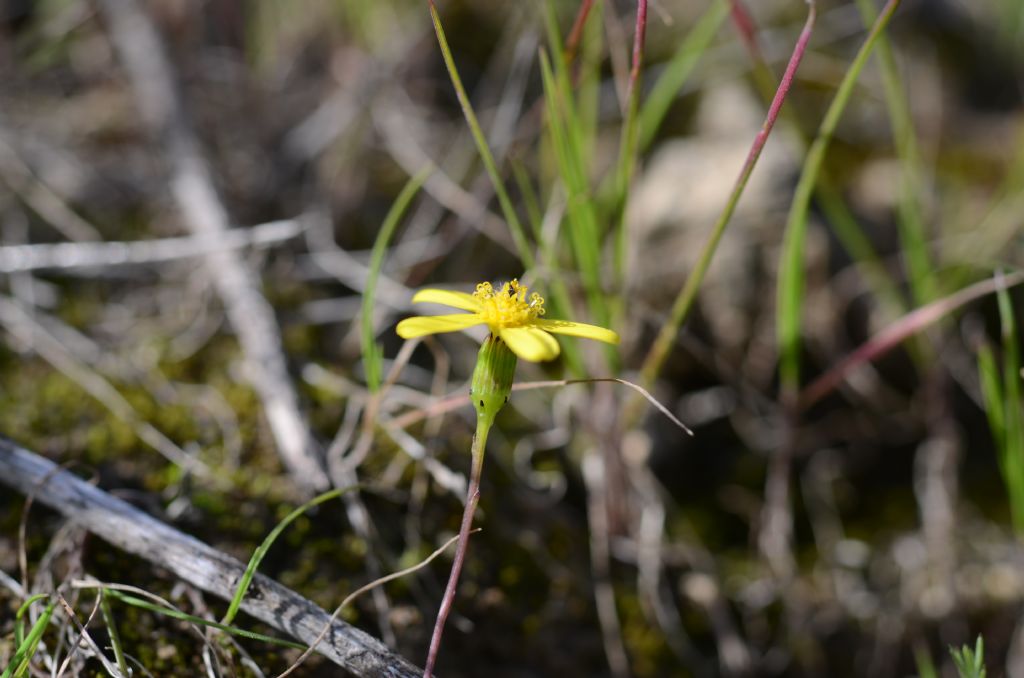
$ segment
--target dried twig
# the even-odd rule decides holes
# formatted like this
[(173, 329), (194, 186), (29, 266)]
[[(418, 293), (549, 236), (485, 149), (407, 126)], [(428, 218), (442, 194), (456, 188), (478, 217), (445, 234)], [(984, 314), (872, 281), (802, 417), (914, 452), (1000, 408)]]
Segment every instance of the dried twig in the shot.
[(128, 242), (88, 242), (10, 245), (0, 246), (0, 274), (37, 270), (93, 269), (102, 267), (148, 265), (207, 255), (214, 251), (223, 251), (277, 243), (295, 237), (304, 229), (299, 220), (283, 220), (259, 225), (244, 230), (234, 229), (222, 234)]
[[(67, 472), (58, 470), (53, 463), (0, 437), (0, 482), (21, 491), (41, 485), (36, 500), (62, 513), (71, 520), (116, 546), (150, 561), (197, 587), (226, 599), (233, 597), (237, 582), (246, 568), (241, 562), (163, 523)], [(241, 607), (248, 614), (306, 643), (314, 643), (330, 616), (311, 602), (267, 577), (257, 574)], [(318, 652), (357, 676), (403, 678), (419, 677), (419, 670), (371, 636), (341, 621), (333, 621), (326, 640), (318, 646)]]

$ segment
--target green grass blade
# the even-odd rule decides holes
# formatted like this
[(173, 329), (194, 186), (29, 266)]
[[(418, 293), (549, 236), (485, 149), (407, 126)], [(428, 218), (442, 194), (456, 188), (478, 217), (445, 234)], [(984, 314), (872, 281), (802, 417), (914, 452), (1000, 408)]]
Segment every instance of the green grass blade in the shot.
[[(878, 39), (876, 49), (889, 116), (892, 122), (893, 134), (901, 168), (901, 175), (898, 217), (903, 255), (906, 261), (908, 276), (915, 304), (919, 306), (935, 300), (940, 294), (933, 264), (927, 246), (928, 240), (919, 195), (920, 189), (921, 163), (914, 125), (906, 95), (906, 88), (899, 73), (892, 47), (886, 36), (882, 34)], [(866, 26), (870, 26), (877, 18), (877, 13), (871, 0), (857, 0), (857, 4)]]
[(429, 175), (432, 170), (427, 168), (410, 178), (392, 205), (384, 220), (383, 224), (373, 245), (367, 278), (362, 300), (361, 313), (362, 335), (362, 354), (367, 383), (371, 392), (376, 392), (381, 385), (383, 351), (376, 339), (373, 321), (373, 313), (376, 287), (386, 252), (397, 226), (409, 205)]
[(678, 49), (668, 62), (641, 106), (638, 115), (638, 147), (640, 151), (647, 149), (654, 138), (674, 100), (717, 34), (728, 14), (728, 3), (724, 0), (714, 0), (705, 11), (681, 43)]
[[(526, 170), (521, 163), (513, 162), (513, 173), (538, 244), (541, 270), (547, 273), (546, 282), (548, 286), (548, 301), (553, 317), (572, 318), (572, 308), (568, 291), (563, 279), (557, 273), (557, 260), (554, 244), (544, 237), (542, 230), (543, 218), (537, 200), (537, 196)], [(583, 362), (579, 350), (574, 342), (563, 342), (562, 352), (571, 373), (581, 377), (584, 373)]]
[(595, 321), (602, 325), (608, 325), (609, 313), (601, 293), (600, 276), (600, 242), (594, 205), (584, 170), (579, 164), (580, 154), (572, 148), (571, 134), (566, 123), (566, 116), (571, 115), (564, 106), (566, 98), (559, 89), (554, 72), (546, 53), (542, 51), (540, 57), (542, 77), (548, 114), (547, 119), (560, 176), (567, 193), (566, 209), (569, 225), (568, 229), (571, 248), (582, 277), (590, 311)]
[(977, 358), (980, 388), (982, 393), (985, 410), (1001, 470), (1005, 478), (1006, 472), (1003, 462), (1006, 437), (1006, 426), (1004, 412), (1004, 401), (1001, 378), (992, 349), (987, 343), (982, 343), (977, 350)]
[(950, 646), (950, 652), (960, 678), (986, 678), (986, 670), (984, 664), (984, 649), (982, 637), (979, 635), (975, 648), (972, 650), (967, 644), (958, 649)]
[[(593, 4), (586, 23), (583, 28), (582, 46), (577, 74), (577, 86), (578, 116), (581, 138), (586, 140), (585, 148), (590, 152), (595, 148), (600, 112), (600, 95), (602, 76), (601, 68), (604, 55), (604, 25), (603, 21), (604, 3), (599, 1)], [(567, 59), (566, 52), (562, 49), (563, 61)]]
[[(574, 169), (590, 167), (590, 155), (593, 139), (585, 137), (589, 126), (581, 118), (578, 110), (571, 76), (563, 47), (553, 6), (550, 0), (547, 0), (544, 5), (545, 10), (544, 17), (551, 52), (554, 56), (549, 58), (549, 64), (552, 68), (555, 86), (553, 89), (559, 93), (559, 110), (564, 118), (567, 145), (577, 160)], [(592, 126), (596, 128), (596, 120)]]
[(435, 4), (430, 0), (429, 9), (442, 56), (471, 133), (485, 168), (491, 180), (501, 208), (509, 227), (514, 242), (524, 268), (528, 270), (535, 268), (535, 259), (520, 221), (516, 213), (476, 115), (463, 86), (446, 39)]
[[(628, 206), (628, 198), (637, 160), (638, 148), (640, 92), (643, 69), (647, 14), (647, 3), (643, 0), (638, 3), (634, 36), (632, 61), (627, 90), (626, 111), (621, 131), (618, 157), (614, 174), (615, 195), (611, 212), (615, 230), (613, 270), (618, 291), (624, 290), (626, 282), (626, 265), (628, 238), (626, 217)], [(614, 304), (614, 314), (617, 321), (624, 311), (624, 300), (621, 293)]]
[(222, 620), (222, 624), (230, 624), (237, 614), (243, 599), (260, 563), (273, 543), (286, 527), (309, 509), (332, 499), (336, 498), (349, 491), (358, 488), (359, 484), (332, 490), (319, 495), (291, 512), (272, 530), (253, 554), (241, 579), (230, 603), (229, 608)]
[[(809, 4), (807, 20), (797, 41), (783, 77), (776, 91), (762, 127), (752, 143), (750, 151), (732, 191), (722, 212), (714, 226), (695, 266), (691, 271), (675, 300), (669, 314), (644, 360), (641, 370), (641, 383), (646, 386), (651, 385), (661, 369), (675, 340), (680, 326), (692, 307), (715, 252), (777, 119), (798, 67), (806, 50), (816, 19), (816, 7), (813, 2)], [(631, 410), (625, 419), (633, 420), (637, 413)]]
[(794, 404), (799, 387), (799, 366), (800, 348), (799, 335), (804, 287), (804, 267), (803, 256), (811, 197), (832, 137), (853, 91), (856, 82), (878, 38), (899, 5), (900, 0), (889, 0), (883, 9), (846, 73), (825, 115), (816, 138), (808, 151), (787, 220), (781, 259), (777, 295), (777, 338), (780, 355), (779, 369), (783, 400)]
[[(822, 173), (817, 182), (815, 196), (827, 221), (831, 226), (841, 245), (860, 268), (869, 287), (890, 310), (893, 315), (898, 317), (907, 311), (909, 307), (892, 276), (858, 221), (845, 202), (841, 193), (830, 179), (827, 173)], [(771, 101), (775, 88), (774, 76), (755, 40), (752, 32), (745, 41), (753, 64), (752, 73), (756, 87), (766, 101)], [(805, 150), (810, 146), (811, 140), (805, 131), (802, 122), (790, 106), (782, 109), (782, 116), (786, 118)], [(951, 285), (951, 289), (966, 286), (966, 280), (960, 285)]]
[(229, 634), (280, 646), (298, 649), (305, 649), (306, 645), (250, 631), (188, 614), (175, 609), (156, 604), (140, 598), (122, 593), (114, 589), (106, 589), (113, 598), (130, 605), (190, 623), (214, 628)]
[(114, 618), (111, 611), (109, 601), (106, 594), (106, 590), (101, 588), (99, 591), (100, 601), (100, 609), (108, 634), (118, 668), (122, 675), (127, 677), (131, 675), (128, 669), (119, 634)]
[(20, 646), (24, 639), (25, 635), (24, 626), (24, 616), (28, 611), (32, 603), (47, 598), (49, 594), (39, 593), (31, 596), (21, 605), (16, 613), (14, 630), (15, 638), (15, 644)]
[[(33, 625), (28, 634), (24, 636), (18, 645), (13, 657), (0, 678), (19, 678), (28, 672), (31, 660), (37, 650), (38, 645), (54, 611), (57, 603), (53, 601), (47, 605), (43, 612)], [(19, 609), (15, 616), (20, 619), (34, 601), (48, 597), (44, 594), (38, 594), (28, 599)]]
[(522, 198), (523, 206), (534, 237), (540, 247), (543, 247), (543, 236), (542, 229), (543, 215), (540, 208), (539, 199), (528, 172), (524, 164), (514, 157), (511, 162), (512, 174), (518, 190)]
[(925, 644), (915, 643), (913, 650), (914, 661), (918, 674), (918, 678), (939, 678), (936, 668), (928, 649)]
[(1009, 294), (1004, 286), (997, 291), (997, 298), (1001, 321), (1003, 345), (1003, 399), (1001, 405), (1003, 409), (1004, 427), (1003, 449), (1002, 454), (1005, 479), (1009, 494), (1013, 523), (1018, 533), (1024, 534), (1024, 416), (1022, 412), (1020, 360), (1017, 329)]

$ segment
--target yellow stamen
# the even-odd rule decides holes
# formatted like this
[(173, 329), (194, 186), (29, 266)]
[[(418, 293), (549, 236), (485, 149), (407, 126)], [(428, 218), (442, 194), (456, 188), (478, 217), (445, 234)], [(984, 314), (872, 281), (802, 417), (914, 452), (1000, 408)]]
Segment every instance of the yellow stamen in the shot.
[(516, 278), (505, 284), (496, 292), (490, 282), (485, 282), (478, 285), (473, 296), (480, 304), (478, 314), (481, 320), (488, 325), (492, 332), (505, 328), (523, 327), (529, 325), (545, 313), (544, 300), (538, 293), (532, 293), (527, 297), (528, 290), (527, 286), (520, 284)]

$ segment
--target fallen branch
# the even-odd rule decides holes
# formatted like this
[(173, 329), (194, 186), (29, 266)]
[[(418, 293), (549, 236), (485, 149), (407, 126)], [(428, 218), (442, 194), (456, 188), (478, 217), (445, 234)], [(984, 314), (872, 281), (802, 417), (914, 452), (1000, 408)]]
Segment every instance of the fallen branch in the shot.
[(263, 224), (246, 229), (232, 229), (222, 234), (121, 242), (65, 242), (49, 244), (0, 245), (0, 274), (38, 270), (70, 270), (105, 268), (117, 266), (145, 266), (206, 255), (212, 252), (270, 245), (290, 239), (300, 234), (304, 228), (299, 220), (284, 220)]
[[(20, 492), (35, 493), (36, 501), (62, 513), (69, 519), (117, 547), (150, 561), (196, 587), (225, 599), (230, 599), (245, 568), (243, 563), (156, 519), (66, 471), (58, 469), (54, 463), (0, 436), (0, 482)], [(421, 671), (368, 634), (341, 621), (332, 621), (330, 616), (312, 602), (265, 576), (256, 574), (240, 608), (259, 620), (307, 644), (315, 643), (326, 625), (329, 629), (326, 637), (317, 646), (317, 652), (359, 677), (419, 678)]]

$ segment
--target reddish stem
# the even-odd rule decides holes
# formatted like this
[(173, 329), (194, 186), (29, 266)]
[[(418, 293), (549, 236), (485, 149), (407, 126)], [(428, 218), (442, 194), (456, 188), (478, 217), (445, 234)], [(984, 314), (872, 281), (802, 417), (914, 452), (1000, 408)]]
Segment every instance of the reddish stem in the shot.
[(741, 0), (730, 0), (730, 12), (732, 20), (747, 48), (756, 61), (763, 61), (761, 54), (756, 32), (756, 27), (752, 17), (746, 7)]
[(565, 44), (564, 55), (565, 61), (567, 65), (572, 64), (579, 47), (582, 37), (582, 32), (591, 9), (595, 0), (584, 0), (581, 4)]
[[(692, 269), (670, 312), (668, 320), (662, 327), (644, 361), (641, 371), (641, 384), (648, 386), (652, 384), (660, 371), (670, 349), (675, 341), (679, 326), (686, 318), (709, 266), (713, 255), (769, 136), (793, 82), (796, 71), (806, 51), (816, 19), (816, 6), (814, 0), (808, 0), (808, 13), (807, 18), (762, 126), (754, 140), (726, 206), (714, 227), (695, 268)], [(639, 413), (639, 401), (635, 401), (627, 415), (627, 420), (633, 421)]]
[(480, 494), (479, 489), (487, 434), (487, 430), (479, 427), (473, 441), (471, 474), (467, 494), (467, 500), (461, 523), (457, 548), (448, 581), (436, 619), (424, 672), (423, 678), (431, 678), (436, 661), (446, 621), (451, 610), (461, 571), (467, 551), (469, 535), (473, 518)]
[(642, 65), (647, 19), (647, 12), (648, 4), (647, 0), (638, 0), (632, 59), (632, 65), (628, 85), (626, 101), (631, 101), (638, 83)]

